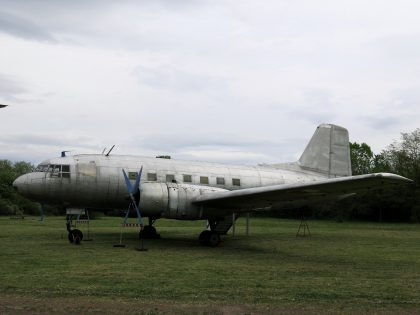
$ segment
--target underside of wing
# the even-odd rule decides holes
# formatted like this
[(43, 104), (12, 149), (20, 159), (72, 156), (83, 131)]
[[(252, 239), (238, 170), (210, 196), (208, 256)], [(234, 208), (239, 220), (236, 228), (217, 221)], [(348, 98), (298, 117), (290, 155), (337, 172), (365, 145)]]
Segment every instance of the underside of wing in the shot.
[(371, 191), (392, 189), (392, 188), (411, 183), (412, 181), (404, 177), (398, 175), (386, 173), (371, 174), (327, 179), (319, 181), (252, 188), (204, 195), (197, 198), (193, 203), (201, 205), (205, 208), (219, 209), (226, 213), (230, 211), (241, 212), (245, 212), (258, 209), (274, 207), (287, 207), (305, 205), (311, 204), (323, 201), (342, 199), (351, 195), (368, 193)]

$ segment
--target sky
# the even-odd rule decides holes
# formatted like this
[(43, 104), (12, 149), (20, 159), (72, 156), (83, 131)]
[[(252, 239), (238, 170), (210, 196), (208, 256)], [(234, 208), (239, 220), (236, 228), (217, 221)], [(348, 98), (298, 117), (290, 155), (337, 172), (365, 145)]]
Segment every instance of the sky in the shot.
[(57, 156), (64, 150), (70, 150), (70, 154), (99, 153), (115, 144), (114, 154), (124, 154), (153, 156), (163, 154), (182, 159), (247, 164), (286, 162), (297, 160), (318, 125), (322, 123), (332, 123), (348, 128), (351, 141), (367, 142), (376, 154), (400, 137), (400, 132), (411, 132), (420, 126), (420, 25), (418, 1), (300, 0), (293, 1), (175, 0), (142, 0), (0, 1), (0, 104), (10, 105), (0, 110), (0, 159), (21, 160), (37, 163), (45, 159)]

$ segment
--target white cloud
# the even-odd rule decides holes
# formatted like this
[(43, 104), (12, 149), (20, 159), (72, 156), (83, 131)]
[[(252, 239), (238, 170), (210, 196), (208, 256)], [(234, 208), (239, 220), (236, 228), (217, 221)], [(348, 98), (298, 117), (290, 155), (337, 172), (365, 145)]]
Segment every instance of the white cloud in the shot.
[[(46, 157), (57, 151), (75, 147), (77, 151), (94, 151), (113, 144), (117, 145), (115, 152), (123, 154), (156, 154), (163, 152), (175, 157), (213, 159), (218, 161), (255, 163), (293, 160), (299, 156), (317, 125), (326, 121), (348, 127), (352, 141), (368, 142), (377, 152), (398, 137), (400, 131), (409, 131), (418, 127), (420, 111), (418, 43), (420, 28), (416, 1), (403, 1), (397, 5), (394, 1), (269, 1), (262, 5), (253, 1), (126, 1), (17, 2), (1, 1), (0, 24), (0, 103), (12, 103), (0, 114), (1, 158), (19, 159), (31, 152), (30, 160), (37, 161), (44, 153)], [(47, 145), (35, 140), (50, 135)]]

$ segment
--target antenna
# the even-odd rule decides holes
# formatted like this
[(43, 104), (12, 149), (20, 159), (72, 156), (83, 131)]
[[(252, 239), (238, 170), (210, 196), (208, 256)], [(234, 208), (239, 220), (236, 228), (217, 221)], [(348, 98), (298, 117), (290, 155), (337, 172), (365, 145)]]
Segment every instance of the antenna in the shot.
[(105, 152), (107, 148), (105, 147), (102, 152), (101, 154), (104, 155)]
[(116, 145), (113, 145), (110, 150), (109, 150), (107, 154), (105, 154), (105, 156), (109, 156), (111, 152), (115, 146)]

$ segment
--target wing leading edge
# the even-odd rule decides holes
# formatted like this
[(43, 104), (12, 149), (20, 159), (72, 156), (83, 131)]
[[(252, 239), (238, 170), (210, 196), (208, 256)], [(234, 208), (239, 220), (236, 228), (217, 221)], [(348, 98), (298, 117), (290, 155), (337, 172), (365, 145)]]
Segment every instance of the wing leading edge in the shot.
[(338, 200), (354, 194), (386, 189), (410, 183), (413, 181), (398, 175), (387, 173), (376, 173), (363, 175), (334, 178), (319, 181), (281, 185), (277, 185), (244, 189), (240, 190), (225, 192), (219, 192), (198, 197), (193, 203), (206, 207), (230, 210), (237, 212), (242, 212), (274, 206), (281, 207), (289, 207), (292, 205), (302, 205), (329, 200)]

